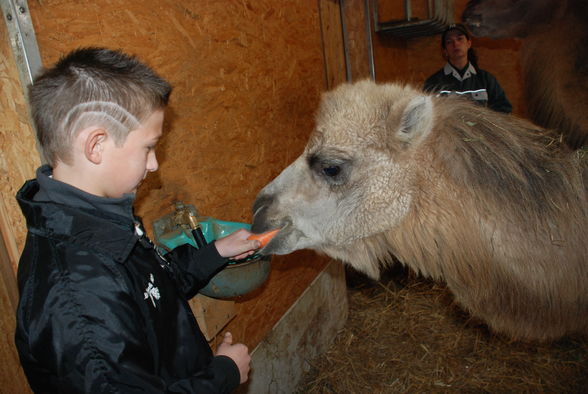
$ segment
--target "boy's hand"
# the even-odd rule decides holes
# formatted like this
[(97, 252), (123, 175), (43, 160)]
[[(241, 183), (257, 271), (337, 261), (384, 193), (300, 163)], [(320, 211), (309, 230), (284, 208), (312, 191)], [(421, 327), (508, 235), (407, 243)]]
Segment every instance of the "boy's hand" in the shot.
[(247, 239), (252, 233), (244, 229), (240, 229), (225, 237), (216, 240), (215, 245), (219, 254), (223, 257), (227, 257), (236, 260), (241, 259), (253, 254), (258, 249), (261, 247), (261, 243), (257, 240), (249, 240)]
[(216, 355), (223, 355), (232, 359), (238, 367), (240, 374), (240, 382), (241, 384), (247, 381), (250, 368), (250, 364), (251, 358), (246, 345), (240, 343), (233, 345), (232, 342), (233, 341), (231, 332), (226, 332), (222, 341), (217, 350)]

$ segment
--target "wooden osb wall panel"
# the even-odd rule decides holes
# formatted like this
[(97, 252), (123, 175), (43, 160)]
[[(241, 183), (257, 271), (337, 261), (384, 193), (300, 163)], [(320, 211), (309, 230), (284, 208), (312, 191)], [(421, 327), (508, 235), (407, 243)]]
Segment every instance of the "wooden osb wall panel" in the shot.
[(371, 77), (370, 63), (371, 53), (371, 49), (369, 43), (370, 26), (368, 25), (369, 17), (366, 7), (366, 0), (344, 0), (342, 12), (347, 34), (347, 48), (349, 63), (349, 74), (352, 82), (354, 82)]
[[(148, 176), (137, 196), (137, 213), (142, 216), (149, 230), (153, 220), (169, 212), (175, 199), (196, 205), (201, 214), (229, 221), (251, 222), (251, 206), (258, 191), (301, 153), (313, 126), (315, 111), (325, 84), (321, 31), (318, 2), (286, 2), (279, 0), (187, 0), (179, 2), (174, 0), (38, 0), (29, 2), (43, 64), (52, 64), (62, 55), (79, 46), (103, 46), (120, 49), (139, 56), (174, 85), (163, 137), (157, 152), (160, 163), (159, 171)], [(288, 256), (274, 256), (270, 278), (260, 290), (237, 299), (237, 316), (229, 325), (238, 340), (253, 348), (326, 265), (326, 260), (308, 251)]]
[[(377, 2), (378, 6), (378, 13), (381, 21), (402, 20), (406, 19), (406, 13), (405, 0), (370, 0), (373, 2)], [(428, 3), (434, 3), (430, 0), (409, 0), (412, 19), (424, 20), (428, 19)]]
[(2, 368), (0, 375), (0, 393), (30, 393), (14, 344), (15, 315), (17, 291), (15, 277), (16, 263), (25, 238), (25, 224), (15, 199), (16, 192), (27, 178), (31, 178), (40, 161), (36, 148), (36, 142), (31, 130), (28, 118), (28, 110), (22, 90), (5, 23), (0, 23), (0, 109), (0, 178), (0, 334), (0, 364)]
[(407, 45), (405, 40), (373, 33), (373, 45), (375, 77), (378, 82), (405, 81), (408, 66)]
[(252, 350), (265, 336), (306, 289), (309, 285), (326, 266), (330, 260), (327, 256), (316, 256), (312, 251), (302, 250), (286, 256), (274, 256), (271, 263), (272, 267), (267, 281), (262, 287), (246, 295), (235, 298), (237, 310), (237, 317), (230, 322), (212, 342), (213, 348), (220, 344), (224, 333), (228, 331), (233, 333), (235, 340), (243, 341)]
[(25, 240), (26, 232), (26, 225), (14, 196), (26, 179), (33, 177), (35, 169), (41, 163), (36, 146), (36, 141), (30, 125), (27, 103), (20, 82), (5, 23), (3, 20), (0, 24), (0, 90), (0, 106), (2, 110), (0, 114), (0, 230), (13, 270), (15, 270), (19, 255)]
[(174, 84), (165, 136), (159, 148), (160, 170), (148, 178), (138, 197), (138, 208), (147, 223), (169, 210), (173, 201), (178, 199), (195, 204), (203, 214), (228, 220), (249, 221), (251, 204), (258, 190), (300, 153), (313, 126), (313, 117), (324, 83), (318, 12), (315, 3), (284, 2), (277, 0), (236, 1), (108, 0), (99, 1), (46, 0), (30, 2), (30, 7), (44, 64), (52, 63), (61, 55), (78, 46), (104, 46), (121, 49), (138, 55)]
[(14, 393), (25, 394), (31, 392), (23, 372), (20, 366), (19, 358), (14, 343), (14, 334), (16, 323), (15, 315), (13, 305), (11, 304), (10, 297), (5, 287), (0, 286), (0, 313), (3, 315), (0, 319), (0, 362), (2, 366), (0, 373), (0, 393)]
[[(370, 7), (369, 14), (372, 21), (371, 26), (372, 30), (373, 60), (375, 72), (375, 78), (377, 82), (404, 81), (408, 65), (407, 48), (406, 40), (382, 34), (375, 33), (375, 29), (378, 22), (382, 22), (404, 18), (404, 1), (388, 0), (370, 0)], [(375, 20), (374, 9), (377, 6), (378, 20)]]
[[(440, 47), (440, 35), (408, 39), (398, 38), (387, 35), (373, 33), (376, 79), (381, 82), (392, 81), (402, 81), (421, 87), (426, 78), (438, 70), (445, 64)], [(525, 117), (526, 109), (522, 92), (522, 86), (520, 62), (520, 40), (513, 39), (495, 40), (473, 37), (473, 46), (478, 54), (480, 67), (495, 75), (513, 105), (513, 113)], [(388, 0), (376, 0), (379, 8), (381, 22), (392, 19), (399, 19), (404, 17), (404, 1)], [(468, 0), (454, 0), (455, 21), (459, 21)], [(419, 0), (413, 0), (413, 15), (419, 15), (424, 12)]]
[[(0, 321), (0, 364), (2, 368), (0, 372), (0, 393), (15, 393), (24, 394), (31, 393), (23, 371), (20, 366), (19, 358), (14, 343), (14, 334), (16, 325), (15, 310), (10, 287), (5, 281), (6, 277), (0, 278), (0, 312), (1, 316)], [(4, 262), (1, 258), (0, 262)]]
[(344, 82), (351, 82), (371, 77), (370, 62), (371, 54), (368, 39), (369, 29), (366, 12), (365, 0), (318, 0), (319, 4), (323, 43), (326, 83), (329, 90)]
[(324, 62), (327, 89), (331, 90), (341, 83), (347, 82), (345, 53), (343, 35), (340, 4), (339, 0), (318, 0), (320, 10), (321, 28), (323, 40)]

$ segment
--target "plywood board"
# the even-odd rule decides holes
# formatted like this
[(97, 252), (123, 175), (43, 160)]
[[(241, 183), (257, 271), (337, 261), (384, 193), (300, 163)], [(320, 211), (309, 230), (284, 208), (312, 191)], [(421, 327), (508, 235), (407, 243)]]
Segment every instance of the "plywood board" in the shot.
[(0, 26), (0, 105), (1, 110), (0, 115), (0, 233), (6, 246), (9, 260), (14, 271), (23, 245), (26, 233), (25, 223), (15, 198), (16, 193), (26, 179), (33, 178), (35, 169), (40, 164), (40, 160), (33, 131), (30, 125), (30, 119), (27, 104), (17, 71), (16, 61), (13, 56), (7, 29), (3, 20)]
[(252, 352), (252, 370), (248, 382), (237, 390), (238, 394), (259, 394), (290, 393), (295, 392), (300, 379), (307, 370), (312, 367), (313, 360), (327, 350), (347, 321), (348, 311), (347, 290), (345, 284), (345, 272), (342, 265), (335, 261), (331, 261), (275, 325), (264, 339)]
[(271, 262), (271, 269), (268, 280), (262, 287), (246, 295), (235, 298), (237, 311), (237, 317), (226, 326), (212, 344), (214, 348), (219, 344), (224, 332), (229, 331), (233, 334), (235, 341), (244, 342), (251, 350), (259, 344), (275, 324), (308, 287), (308, 286), (327, 265), (330, 260), (327, 256), (318, 256), (313, 252), (304, 250), (285, 256), (274, 256)]
[(235, 301), (229, 300), (224, 300), (212, 298), (199, 294), (198, 294), (189, 301), (190, 306), (195, 316), (199, 326), (207, 341), (211, 341), (236, 315)]
[[(138, 56), (171, 82), (174, 87), (164, 129), (164, 136), (157, 150), (160, 170), (149, 176), (137, 195), (136, 213), (142, 216), (150, 234), (152, 221), (170, 212), (173, 202), (179, 200), (195, 205), (201, 214), (228, 221), (251, 222), (251, 205), (258, 191), (301, 153), (314, 124), (314, 114), (325, 84), (318, 2), (285, 2), (278, 0), (240, 1), (224, 0), (195, 0), (178, 2), (170, 0), (112, 0), (90, 1), (68, 0), (30, 1), (31, 13), (43, 62), (50, 65), (68, 51), (81, 46), (103, 46), (120, 49)], [(237, 316), (229, 325), (238, 341), (254, 346), (324, 267), (325, 261), (312, 252), (302, 252), (303, 258), (298, 255), (273, 258), (270, 276), (266, 285), (249, 295), (236, 299)]]
[[(201, 214), (224, 220), (251, 222), (251, 206), (258, 191), (301, 153), (314, 125), (314, 114), (322, 92), (326, 89), (321, 30), (318, 2), (284, 2), (280, 0), (235, 1), (231, 0), (193, 0), (180, 2), (169, 0), (45, 0), (28, 2), (43, 63), (52, 64), (72, 49), (87, 46), (104, 46), (137, 55), (172, 83), (174, 90), (166, 117), (165, 134), (157, 151), (160, 170), (146, 179), (137, 196), (137, 213), (142, 217), (151, 233), (151, 221), (168, 213), (174, 201), (179, 200), (196, 205)], [(306, 250), (287, 256), (274, 256), (268, 281), (254, 292), (235, 299), (237, 315), (226, 328), (233, 332), (235, 340), (254, 348), (328, 263), (328, 259)], [(9, 182), (3, 199), (8, 202), (25, 179), (34, 176), (34, 168), (40, 164), (35, 149), (34, 137), (13, 133), (1, 143), (19, 155), (9, 160), (11, 166), (20, 166), (19, 178)], [(2, 89), (12, 89), (6, 96), (10, 111), (21, 127), (30, 128), (22, 98), (18, 99), (19, 86), (6, 85)], [(24, 223), (15, 204), (8, 208), (10, 220), (21, 220), (14, 227), (16, 249), (20, 250), (24, 242)], [(3, 174), (15, 174), (9, 166)]]
[(3, 21), (0, 25), (0, 108), (0, 176), (0, 331), (0, 363), (2, 367), (0, 374), (0, 392), (13, 393), (31, 393), (20, 365), (18, 356), (14, 343), (14, 333), (16, 324), (15, 313), (17, 298), (15, 274), (20, 249), (24, 243), (25, 232), (25, 224), (14, 196), (25, 180), (34, 174), (34, 169), (40, 162), (36, 149), (36, 144), (28, 119), (28, 111), (21, 86), (6, 27)]
[(349, 68), (348, 73), (352, 82), (358, 81), (367, 78), (371, 78), (371, 59), (372, 55), (371, 51), (370, 34), (371, 31), (369, 11), (366, 6), (366, 0), (345, 0), (341, 10), (346, 32), (346, 38), (345, 43)]
[(41, 163), (36, 148), (36, 142), (30, 126), (28, 110), (20, 82), (5, 23), (0, 23), (0, 106), (1, 110), (0, 115), (0, 265), (0, 331), (2, 335), (0, 341), (0, 362), (2, 369), (0, 376), (0, 392), (13, 393), (27, 393), (31, 392), (24, 376), (14, 344), (14, 334), (16, 323), (15, 314), (17, 295), (15, 275), (17, 263), (26, 233), (25, 223), (15, 198), (15, 194), (25, 181), (34, 175), (34, 169)]
[(347, 69), (345, 57), (345, 53), (340, 4), (340, 0), (319, 0), (318, 4), (320, 9), (322, 40), (323, 38), (324, 62), (327, 87), (329, 90), (334, 88), (339, 84), (347, 81)]
[(146, 223), (166, 212), (176, 199), (193, 203), (205, 214), (227, 220), (250, 221), (250, 206), (258, 190), (300, 153), (312, 129), (314, 112), (324, 85), (323, 63), (320, 30), (317, 7), (295, 2), (286, 4), (278, 0), (249, 2), (219, 1), (97, 1), (87, 2), (60, 0), (47, 0), (29, 4), (43, 62), (50, 65), (69, 50), (82, 46), (104, 46), (121, 49), (137, 55), (151, 65), (174, 85), (164, 138), (158, 150), (160, 170), (148, 179), (138, 196), (138, 213), (144, 217)]

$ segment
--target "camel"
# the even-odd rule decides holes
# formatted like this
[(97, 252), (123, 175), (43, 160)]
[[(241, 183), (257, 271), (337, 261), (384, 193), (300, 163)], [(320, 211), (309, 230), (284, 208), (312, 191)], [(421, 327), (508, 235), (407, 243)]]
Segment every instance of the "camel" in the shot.
[(475, 36), (494, 38), (521, 38), (522, 68), (524, 84), (524, 92), (531, 120), (544, 127), (560, 130), (571, 148), (580, 148), (588, 142), (588, 7), (585, 0), (472, 0), (467, 5), (461, 17)]
[(376, 279), (393, 257), (420, 274), (445, 282), (459, 304), (472, 315), (483, 319), (493, 331), (521, 340), (548, 340), (571, 333), (588, 331), (588, 161), (583, 150), (573, 151), (558, 139), (557, 133), (539, 127), (526, 120), (495, 112), (462, 99), (432, 96), (408, 85), (379, 84), (367, 80), (343, 85), (323, 95), (316, 117), (316, 126), (302, 154), (280, 174), (260, 191), (253, 206), (253, 232), (282, 229), (260, 252), (266, 254), (287, 254), (300, 249), (312, 249), (342, 261)]

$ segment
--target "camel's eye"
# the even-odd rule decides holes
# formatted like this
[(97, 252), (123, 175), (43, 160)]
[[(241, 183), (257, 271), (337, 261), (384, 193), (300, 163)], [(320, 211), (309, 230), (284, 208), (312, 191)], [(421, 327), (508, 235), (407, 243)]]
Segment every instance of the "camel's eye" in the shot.
[(344, 156), (339, 152), (320, 152), (309, 156), (308, 161), (310, 167), (318, 177), (331, 186), (340, 186), (346, 183), (348, 180), (351, 168), (351, 159)]
[(341, 171), (341, 168), (338, 166), (328, 166), (330, 167), (326, 167), (322, 170), (325, 175), (329, 177), (334, 177), (338, 175)]

